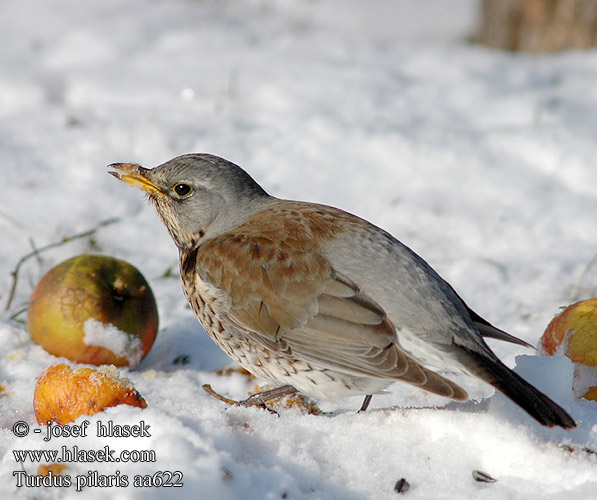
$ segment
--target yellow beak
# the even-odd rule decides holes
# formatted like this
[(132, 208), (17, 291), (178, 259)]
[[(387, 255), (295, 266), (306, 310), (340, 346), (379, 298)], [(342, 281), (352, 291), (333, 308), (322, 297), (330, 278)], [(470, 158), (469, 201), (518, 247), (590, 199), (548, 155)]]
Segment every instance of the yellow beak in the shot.
[(108, 166), (115, 170), (108, 172), (112, 175), (134, 187), (144, 191), (150, 195), (154, 194), (165, 195), (164, 191), (149, 180), (145, 175), (148, 170), (136, 164), (124, 163), (115, 163)]

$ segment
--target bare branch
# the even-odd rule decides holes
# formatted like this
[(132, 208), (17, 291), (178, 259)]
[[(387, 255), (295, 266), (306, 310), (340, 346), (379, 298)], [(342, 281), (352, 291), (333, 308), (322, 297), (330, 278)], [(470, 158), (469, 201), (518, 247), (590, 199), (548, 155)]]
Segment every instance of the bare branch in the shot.
[(92, 236), (100, 229), (104, 227), (120, 221), (120, 218), (112, 218), (101, 222), (93, 229), (68, 237), (63, 238), (61, 241), (52, 243), (39, 248), (34, 248), (34, 250), (22, 257), (18, 262), (14, 270), (10, 273), (13, 279), (5, 309), (7, 311), (10, 309), (15, 293), (18, 281), (18, 277), (21, 266), (28, 260), (33, 257), (37, 257), (41, 253), (79, 239)]

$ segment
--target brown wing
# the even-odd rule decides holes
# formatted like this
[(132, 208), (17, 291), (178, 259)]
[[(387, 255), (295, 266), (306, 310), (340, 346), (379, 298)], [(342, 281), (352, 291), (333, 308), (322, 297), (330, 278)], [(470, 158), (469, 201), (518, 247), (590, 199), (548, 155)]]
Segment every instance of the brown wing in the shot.
[[(231, 301), (227, 314), (230, 320), (241, 327), (253, 340), (264, 347), (308, 362), (312, 365), (358, 376), (398, 379), (419, 386), (428, 391), (459, 400), (467, 399), (467, 393), (457, 385), (422, 366), (401, 350), (395, 342), (396, 329), (380, 306), (363, 293), (354, 282), (336, 272), (318, 250), (317, 239), (312, 237), (311, 218), (297, 216), (298, 211), (287, 225), (283, 222), (289, 217), (276, 218), (275, 231), (268, 233), (268, 221), (254, 219), (243, 226), (203, 244), (197, 254), (197, 269), (203, 279), (225, 292)], [(298, 228), (303, 237), (295, 239)]]

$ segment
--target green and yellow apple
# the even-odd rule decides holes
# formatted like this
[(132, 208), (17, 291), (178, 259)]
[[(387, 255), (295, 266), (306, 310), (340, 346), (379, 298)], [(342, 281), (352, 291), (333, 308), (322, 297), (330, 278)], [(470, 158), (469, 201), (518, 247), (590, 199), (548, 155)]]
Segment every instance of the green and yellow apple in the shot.
[(127, 262), (106, 256), (86, 254), (62, 262), (44, 275), (34, 290), (29, 303), (27, 325), (32, 339), (53, 355), (65, 357), (73, 361), (97, 365), (108, 364), (119, 366), (134, 366), (142, 360), (152, 347), (158, 328), (158, 316), (156, 303), (149, 284), (138, 270)]

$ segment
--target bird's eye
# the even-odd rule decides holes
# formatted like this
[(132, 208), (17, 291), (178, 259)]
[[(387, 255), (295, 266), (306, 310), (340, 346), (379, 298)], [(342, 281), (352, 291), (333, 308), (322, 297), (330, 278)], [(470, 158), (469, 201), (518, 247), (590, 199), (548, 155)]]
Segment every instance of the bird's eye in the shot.
[(180, 183), (175, 185), (173, 189), (174, 189), (175, 193), (180, 196), (185, 196), (192, 192), (192, 188), (188, 184)]

